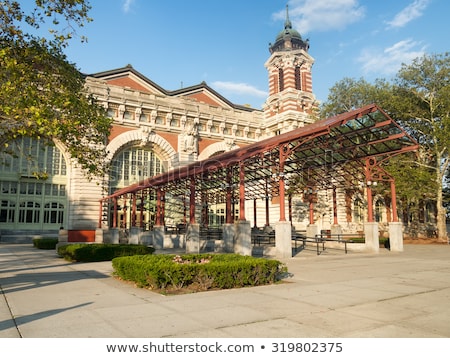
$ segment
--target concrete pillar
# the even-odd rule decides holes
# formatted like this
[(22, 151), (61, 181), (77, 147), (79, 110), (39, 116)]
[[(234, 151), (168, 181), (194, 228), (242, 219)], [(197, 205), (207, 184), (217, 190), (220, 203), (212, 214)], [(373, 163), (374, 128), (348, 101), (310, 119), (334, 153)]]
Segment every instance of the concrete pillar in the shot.
[(199, 253), (200, 251), (200, 225), (195, 223), (191, 223), (187, 226), (186, 231), (186, 253)]
[(390, 222), (389, 225), (389, 237), (390, 251), (397, 252), (402, 252), (403, 250), (403, 236), (402, 223), (400, 222)]
[(364, 225), (365, 242), (365, 246), (366, 250), (378, 253), (379, 251), (379, 236), (378, 223), (376, 222), (365, 222)]
[(277, 257), (282, 258), (292, 258), (292, 227), (290, 222), (286, 221), (281, 221), (275, 224), (275, 242)]
[(67, 244), (68, 240), (68, 230), (64, 229), (60, 229), (58, 235), (58, 242), (62, 244)]
[(109, 228), (103, 228), (103, 243), (107, 243), (107, 244), (111, 243), (111, 232)]
[(140, 227), (132, 226), (130, 229), (129, 240), (129, 244), (137, 245), (140, 241), (140, 237), (142, 230)]
[(337, 236), (342, 234), (342, 227), (338, 224), (333, 224), (331, 227), (331, 231), (332, 239), (337, 239), (341, 237)]
[(308, 224), (306, 230), (306, 234), (307, 238), (315, 238), (318, 233), (319, 235), (319, 229), (318, 225), (314, 224)]
[(95, 243), (103, 243), (103, 229), (101, 228), (97, 228), (95, 231)]
[(68, 230), (62, 229), (60, 229), (58, 235), (58, 242), (56, 246), (56, 249), (58, 249), (58, 247), (67, 245), (68, 243)]
[(235, 224), (236, 238), (234, 248), (234, 252), (242, 255), (251, 256), (252, 254), (251, 232), (251, 228), (250, 221), (244, 220), (238, 220)]
[(153, 245), (153, 231), (144, 231), (141, 235), (140, 240), (140, 244), (142, 244), (148, 246)]
[(156, 224), (153, 228), (153, 245), (155, 249), (163, 249), (164, 247), (164, 241), (165, 227), (163, 226), (156, 226)]
[(233, 253), (234, 251), (234, 240), (236, 232), (235, 229), (235, 225), (233, 224), (224, 224), (223, 227), (222, 237), (224, 244), (223, 248), (226, 253)]
[(110, 242), (113, 244), (119, 244), (119, 229), (117, 228), (110, 228)]

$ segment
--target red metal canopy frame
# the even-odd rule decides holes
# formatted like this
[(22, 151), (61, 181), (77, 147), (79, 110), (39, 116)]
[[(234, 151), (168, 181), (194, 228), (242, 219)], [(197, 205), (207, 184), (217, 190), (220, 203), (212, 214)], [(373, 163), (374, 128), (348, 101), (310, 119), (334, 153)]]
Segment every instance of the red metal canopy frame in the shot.
[[(169, 193), (172, 197), (190, 197), (190, 223), (195, 223), (195, 202), (226, 203), (228, 223), (232, 195), (236, 189), (239, 194), (240, 220), (245, 220), (245, 200), (272, 197), (279, 197), (280, 209), (280, 221), (285, 221), (285, 197), (303, 193), (307, 188), (316, 190), (354, 186), (361, 182), (379, 181), (384, 180), (390, 181), (393, 192), (393, 213), (395, 208), (395, 188), (392, 177), (382, 168), (382, 164), (391, 157), (418, 149), (418, 143), (385, 112), (374, 103), (361, 108), (337, 115), (238, 149), (216, 155), (207, 159), (157, 175), (116, 191), (100, 200), (101, 211), (104, 204), (112, 201), (116, 203), (119, 197), (136, 198), (137, 193), (154, 192), (157, 198), (157, 222), (162, 206), (162, 196)], [(369, 209), (369, 221), (371, 221), (371, 202)], [(100, 214), (99, 227), (102, 219)]]

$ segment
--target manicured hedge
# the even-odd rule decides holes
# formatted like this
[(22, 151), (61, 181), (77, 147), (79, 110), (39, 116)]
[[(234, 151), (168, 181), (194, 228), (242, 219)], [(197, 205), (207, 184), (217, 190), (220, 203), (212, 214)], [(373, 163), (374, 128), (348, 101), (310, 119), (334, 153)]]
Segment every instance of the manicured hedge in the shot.
[(280, 280), (287, 271), (286, 266), (277, 260), (244, 256), (236, 254), (193, 254), (177, 255), (162, 254), (158, 255), (142, 255), (130, 257), (113, 258), (112, 263), (115, 275), (124, 280), (135, 282), (137, 286), (160, 290), (170, 290), (186, 288), (195, 286), (195, 290), (222, 289), (270, 284)]
[(106, 261), (110, 261), (114, 258), (118, 257), (136, 255), (145, 255), (154, 253), (154, 248), (143, 245), (115, 244), (79, 244), (70, 244), (58, 247), (57, 251), (60, 256), (69, 261), (91, 262)]
[(48, 250), (55, 249), (58, 242), (58, 239), (56, 238), (35, 238), (31, 241), (33, 241), (33, 246), (39, 249), (43, 249)]

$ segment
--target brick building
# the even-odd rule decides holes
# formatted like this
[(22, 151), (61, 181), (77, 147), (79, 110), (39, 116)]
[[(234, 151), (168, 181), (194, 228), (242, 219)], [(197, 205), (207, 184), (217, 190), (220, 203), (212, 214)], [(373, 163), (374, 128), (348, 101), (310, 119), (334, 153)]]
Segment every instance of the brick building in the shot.
[[(86, 84), (114, 121), (107, 145), (109, 156), (105, 159), (111, 168), (108, 176), (89, 181), (78, 167), (72, 163), (63, 145), (57, 142), (54, 147), (44, 147), (37, 139), (21, 138), (21, 148), (35, 158), (31, 161), (25, 157), (6, 157), (0, 168), (0, 188), (1, 192), (0, 227), (3, 237), (14, 234), (57, 233), (60, 228), (67, 230), (74, 241), (85, 240), (92, 241), (98, 223), (99, 199), (144, 178), (208, 158), (315, 122), (318, 104), (313, 93), (312, 68), (314, 60), (309, 53), (309, 42), (293, 29), (287, 12), (284, 27), (269, 46), (270, 57), (265, 64), (268, 74), (269, 95), (261, 110), (232, 103), (205, 83), (168, 92), (131, 66), (86, 75)], [(351, 198), (339, 191), (336, 198), (342, 205), (338, 217), (344, 231), (355, 232), (361, 229), (364, 219), (364, 196), (357, 194)], [(333, 221), (330, 206), (332, 192), (322, 192), (315, 210), (316, 221), (320, 229), (329, 229)], [(309, 221), (306, 205), (301, 198), (293, 198), (292, 225), (303, 230)], [(208, 224), (213, 226), (223, 224), (225, 214), (223, 205), (209, 207)], [(386, 222), (386, 206), (382, 198), (374, 198), (377, 222)], [(146, 214), (139, 225), (149, 227), (153, 223), (155, 202), (147, 203)], [(126, 210), (127, 204), (123, 202), (119, 217), (119, 227), (126, 228), (130, 225), (130, 212)], [(266, 224), (264, 201), (258, 201), (258, 224)], [(166, 226), (177, 225), (181, 217), (175, 213), (166, 215)], [(271, 198), (270, 217), (276, 219), (279, 206), (275, 197)], [(32, 174), (38, 167), (49, 173), (47, 178), (37, 179)], [(105, 213), (106, 222), (111, 219)]]

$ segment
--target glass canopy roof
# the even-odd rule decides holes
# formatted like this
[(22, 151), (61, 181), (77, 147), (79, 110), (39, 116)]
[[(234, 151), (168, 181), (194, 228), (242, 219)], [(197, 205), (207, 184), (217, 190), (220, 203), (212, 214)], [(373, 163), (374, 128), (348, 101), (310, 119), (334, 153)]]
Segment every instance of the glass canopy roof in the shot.
[(283, 134), (263, 140), (253, 144), (214, 156), (204, 160), (160, 174), (119, 190), (101, 200), (106, 200), (145, 190), (161, 190), (172, 196), (184, 196), (188, 193), (192, 181), (195, 181), (196, 196), (211, 203), (225, 203), (226, 187), (237, 188), (244, 178), (246, 200), (278, 195), (280, 178), (283, 178), (288, 194), (302, 193), (308, 186), (317, 190), (353, 186), (365, 179), (366, 160), (371, 160), (379, 165), (392, 156), (419, 149), (417, 142), (378, 106), (373, 104), (361, 108), (319, 121)]

